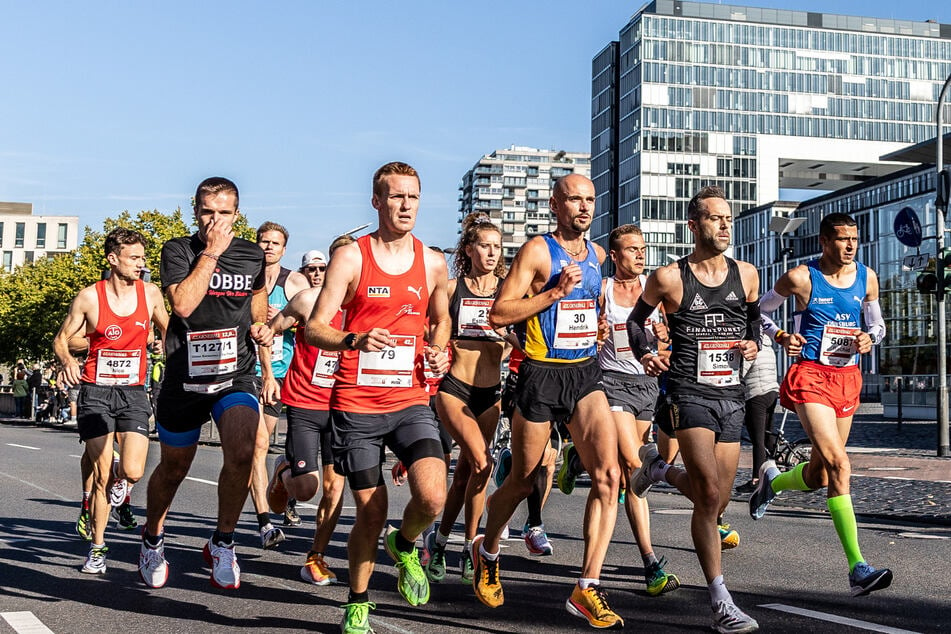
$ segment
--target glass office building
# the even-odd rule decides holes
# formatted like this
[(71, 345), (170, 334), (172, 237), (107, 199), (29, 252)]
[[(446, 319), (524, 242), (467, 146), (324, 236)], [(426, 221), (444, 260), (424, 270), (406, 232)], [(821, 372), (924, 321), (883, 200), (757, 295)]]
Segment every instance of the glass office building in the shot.
[(693, 240), (686, 226), (686, 202), (703, 185), (716, 184), (724, 188), (736, 213), (781, 198), (780, 190), (834, 191), (892, 173), (906, 166), (880, 161), (880, 156), (934, 136), (934, 108), (943, 81), (951, 71), (951, 25), (669, 0), (656, 0), (645, 5), (592, 62), (591, 174), (598, 192), (598, 208), (591, 235), (603, 245), (612, 227), (629, 222), (639, 222), (649, 245), (648, 265), (652, 267), (689, 252)]

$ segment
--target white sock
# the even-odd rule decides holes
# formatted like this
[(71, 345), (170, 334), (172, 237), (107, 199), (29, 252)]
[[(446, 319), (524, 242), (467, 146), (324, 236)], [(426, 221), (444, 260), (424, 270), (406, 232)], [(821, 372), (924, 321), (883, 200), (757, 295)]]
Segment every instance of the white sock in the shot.
[(708, 588), (711, 599), (711, 604), (715, 607), (721, 600), (729, 603), (733, 603), (732, 597), (727, 589), (722, 575), (720, 575), (708, 584)]
[(489, 561), (496, 561), (498, 558), (500, 553), (489, 553), (485, 550), (484, 546), (484, 542), (480, 544), (479, 553), (484, 558)]
[(593, 585), (600, 585), (599, 579), (595, 578), (579, 578), (578, 582), (578, 586), (583, 590), (584, 590)]
[(449, 536), (445, 536), (437, 530), (435, 540), (436, 544), (445, 547), (448, 542)]

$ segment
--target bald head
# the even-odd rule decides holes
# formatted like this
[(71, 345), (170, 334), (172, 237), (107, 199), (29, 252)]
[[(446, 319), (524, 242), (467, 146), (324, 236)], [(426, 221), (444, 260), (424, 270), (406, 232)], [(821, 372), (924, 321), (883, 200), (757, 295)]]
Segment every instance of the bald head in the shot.
[(567, 197), (567, 192), (579, 186), (589, 186), (593, 189), (593, 182), (585, 176), (578, 174), (569, 174), (558, 179), (555, 183), (553, 192), (553, 196), (559, 196), (563, 199)]
[(592, 181), (587, 177), (577, 174), (571, 174), (558, 179), (555, 184), (549, 203), (550, 210), (555, 216), (560, 230), (581, 233), (587, 231), (593, 218), (595, 205), (595, 189)]

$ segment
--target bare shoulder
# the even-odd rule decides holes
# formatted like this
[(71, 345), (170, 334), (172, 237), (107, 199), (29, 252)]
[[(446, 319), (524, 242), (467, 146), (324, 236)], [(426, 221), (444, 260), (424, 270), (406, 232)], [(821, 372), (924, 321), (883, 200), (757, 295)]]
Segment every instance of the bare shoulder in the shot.
[(606, 257), (606, 253), (602, 246), (596, 243), (592, 243), (594, 247), (595, 253), (598, 259), (599, 263), (603, 263)]
[(446, 259), (442, 253), (434, 251), (433, 249), (425, 248), (424, 255), (424, 262), (427, 270), (432, 270), (446, 272), (448, 271)]
[(801, 288), (807, 286), (811, 286), (811, 280), (808, 266), (804, 264), (801, 264), (789, 270), (785, 275), (787, 277), (793, 288)]
[(95, 284), (83, 288), (74, 299), (74, 307), (85, 313), (98, 306), (98, 296)]
[(512, 269), (519, 265), (525, 268), (525, 266), (534, 267), (537, 263), (548, 259), (548, 247), (543, 237), (539, 236), (535, 236), (525, 243), (519, 250), (513, 262)]
[(668, 289), (680, 284), (680, 269), (678, 261), (657, 268), (651, 275), (660, 289)]
[(145, 285), (145, 292), (148, 299), (155, 301), (163, 301), (163, 298), (161, 290), (158, 286), (148, 281)]

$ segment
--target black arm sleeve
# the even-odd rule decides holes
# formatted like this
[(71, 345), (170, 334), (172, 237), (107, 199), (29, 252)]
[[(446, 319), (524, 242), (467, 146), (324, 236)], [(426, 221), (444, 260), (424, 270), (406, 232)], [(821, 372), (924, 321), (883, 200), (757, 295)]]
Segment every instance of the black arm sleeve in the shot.
[(746, 303), (747, 322), (746, 339), (756, 342), (757, 348), (761, 348), (762, 328), (763, 322), (759, 302), (755, 301)]
[(644, 325), (653, 312), (655, 307), (648, 304), (642, 299), (639, 298), (627, 319), (626, 324), (630, 344), (638, 360), (648, 353), (656, 353), (656, 351), (650, 347)]

